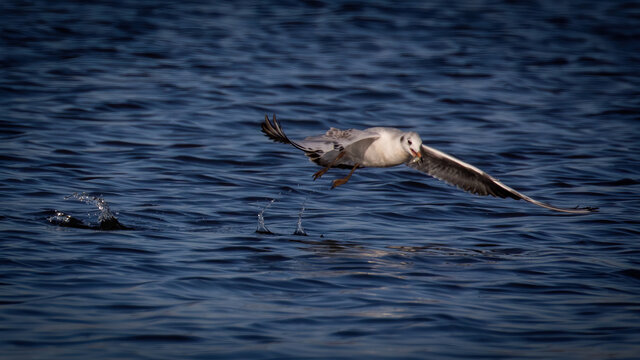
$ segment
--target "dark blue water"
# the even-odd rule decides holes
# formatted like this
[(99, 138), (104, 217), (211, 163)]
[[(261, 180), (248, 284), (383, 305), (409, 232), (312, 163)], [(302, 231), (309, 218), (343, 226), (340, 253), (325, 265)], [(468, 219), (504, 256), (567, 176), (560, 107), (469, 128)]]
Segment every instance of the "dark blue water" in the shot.
[[(218, 358), (403, 359), (512, 358), (535, 359), (634, 359), (640, 352), (640, 3), (636, 1), (491, 1), (373, 2), (327, 1), (283, 2), (11, 1), (0, 4), (0, 346), (3, 359), (206, 359)], [(584, 216), (558, 214), (521, 201), (475, 197), (405, 167), (357, 170), (349, 183), (330, 191), (331, 180), (347, 174), (334, 169), (314, 183), (311, 175), (319, 169), (293, 148), (271, 142), (258, 131), (265, 114), (276, 113), (293, 139), (324, 132), (328, 127), (357, 128), (383, 125), (418, 131), (425, 143), (474, 164), (528, 195), (561, 207), (594, 206), (601, 212)], [(104, 218), (115, 219), (129, 230), (99, 230)]]

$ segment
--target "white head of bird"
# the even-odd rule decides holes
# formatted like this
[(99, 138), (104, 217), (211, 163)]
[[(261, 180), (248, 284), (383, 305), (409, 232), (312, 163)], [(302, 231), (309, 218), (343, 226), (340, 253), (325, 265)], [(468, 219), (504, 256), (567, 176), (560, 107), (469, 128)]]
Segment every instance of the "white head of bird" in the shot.
[(418, 134), (414, 132), (407, 132), (402, 135), (400, 139), (402, 148), (410, 155), (413, 161), (419, 161), (421, 157), (421, 152), (422, 140)]

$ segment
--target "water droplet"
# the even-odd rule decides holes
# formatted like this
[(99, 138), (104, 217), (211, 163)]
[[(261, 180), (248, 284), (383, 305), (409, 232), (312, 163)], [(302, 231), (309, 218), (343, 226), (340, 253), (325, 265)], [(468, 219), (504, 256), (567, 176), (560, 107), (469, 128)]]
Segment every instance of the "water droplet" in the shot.
[(302, 205), (298, 216), (297, 225), (296, 229), (293, 234), (296, 235), (302, 236), (306, 236), (308, 235), (304, 230), (302, 226), (302, 219), (305, 208), (305, 203), (306, 205), (307, 198), (305, 198), (305, 200)]
[(258, 214), (258, 226), (256, 230), (256, 233), (270, 234), (274, 234), (266, 227), (264, 219), (264, 212), (274, 203), (276, 199), (274, 197)]

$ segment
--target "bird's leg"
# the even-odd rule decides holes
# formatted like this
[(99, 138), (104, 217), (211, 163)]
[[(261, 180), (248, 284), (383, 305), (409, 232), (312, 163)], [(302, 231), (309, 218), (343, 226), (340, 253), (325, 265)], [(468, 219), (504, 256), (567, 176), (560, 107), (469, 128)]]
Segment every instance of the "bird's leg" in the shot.
[(343, 157), (346, 153), (344, 150), (337, 155), (335, 159), (324, 168), (320, 170), (313, 174), (314, 180), (314, 181), (322, 176)]
[(318, 178), (325, 174), (329, 169), (328, 165), (327, 167), (323, 168), (315, 173), (313, 175), (314, 181)]
[(334, 180), (333, 182), (332, 189), (338, 186), (343, 185), (348, 182), (348, 181), (354, 172), (360, 165), (361, 164), (356, 163), (350, 172), (346, 177), (339, 179)]

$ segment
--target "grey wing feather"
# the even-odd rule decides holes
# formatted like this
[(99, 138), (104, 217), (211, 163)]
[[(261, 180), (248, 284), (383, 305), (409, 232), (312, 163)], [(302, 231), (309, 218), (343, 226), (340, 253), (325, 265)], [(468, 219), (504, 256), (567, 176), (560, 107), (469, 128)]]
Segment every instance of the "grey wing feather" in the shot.
[(539, 206), (555, 211), (571, 213), (587, 213), (597, 210), (591, 207), (570, 209), (559, 208), (533, 199), (505, 185), (488, 174), (477, 168), (445, 153), (422, 144), (421, 153), (422, 156), (420, 160), (407, 163), (408, 166), (415, 169), (428, 174), (451, 185), (453, 185), (471, 193), (484, 196), (490, 195), (502, 198), (512, 198), (517, 200), (521, 199)]
[(331, 127), (325, 134), (317, 136), (312, 136), (305, 138), (304, 142), (330, 144), (334, 148), (346, 148), (362, 140), (369, 139), (374, 140), (378, 138), (379, 134), (370, 131), (353, 129), (342, 130)]

